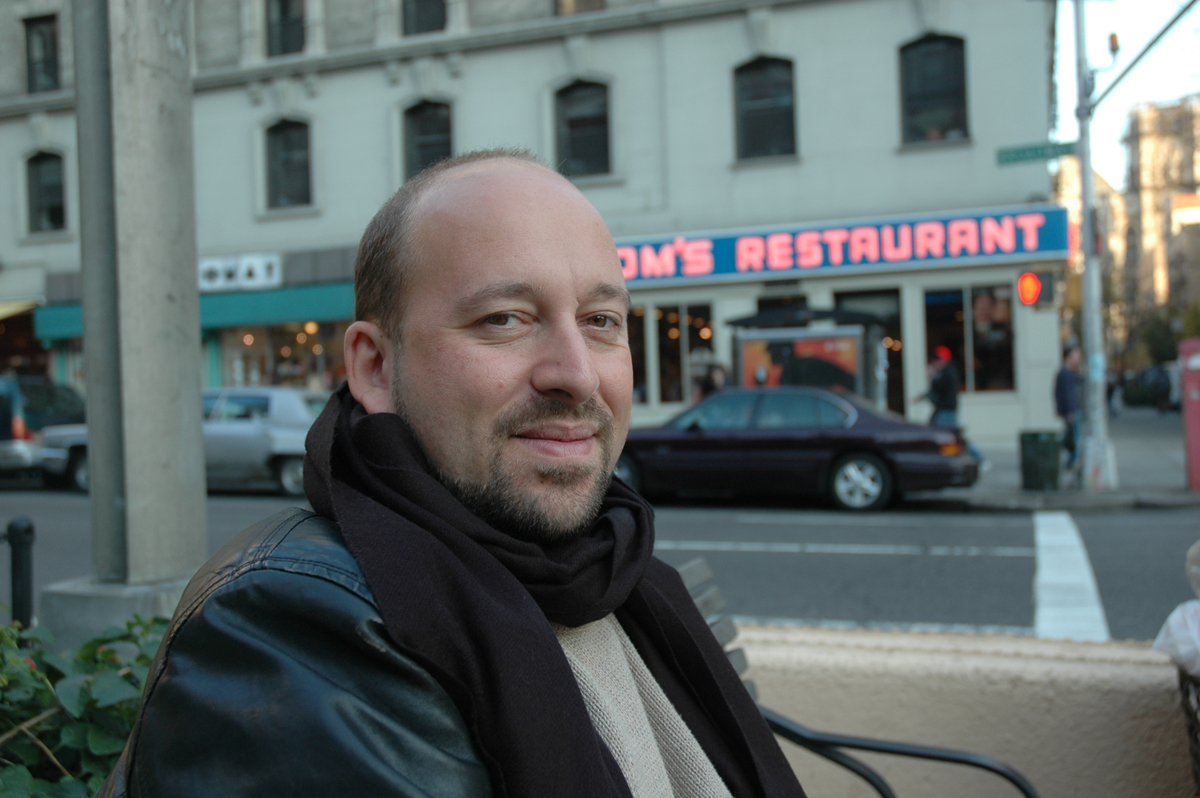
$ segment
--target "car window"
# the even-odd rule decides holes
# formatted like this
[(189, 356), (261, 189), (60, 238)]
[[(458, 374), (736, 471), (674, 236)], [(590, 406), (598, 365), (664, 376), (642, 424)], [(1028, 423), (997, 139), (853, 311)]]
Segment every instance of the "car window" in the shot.
[(820, 426), (818, 418), (817, 399), (811, 393), (771, 392), (764, 395), (757, 422), (757, 426), (762, 429), (780, 429), (809, 428)]
[(731, 430), (746, 429), (749, 425), (757, 397), (757, 393), (720, 393), (705, 400), (673, 421), (671, 426), (678, 429), (688, 429), (694, 426), (704, 430)]
[(814, 397), (817, 409), (817, 422), (820, 427), (844, 427), (849, 414), (842, 408), (832, 402), (819, 397)]
[(85, 416), (85, 405), (81, 396), (70, 387), (46, 383), (22, 380), (19, 385), (24, 398), (23, 410), (29, 429), (36, 430), (51, 424), (83, 423)]
[(222, 405), (217, 420), (227, 421), (234, 420), (253, 420), (266, 419), (269, 414), (269, 397), (263, 396), (250, 396), (228, 395)]
[(203, 411), (202, 418), (207, 419), (212, 415), (212, 412), (218, 401), (219, 397), (218, 395), (207, 395), (202, 397)]

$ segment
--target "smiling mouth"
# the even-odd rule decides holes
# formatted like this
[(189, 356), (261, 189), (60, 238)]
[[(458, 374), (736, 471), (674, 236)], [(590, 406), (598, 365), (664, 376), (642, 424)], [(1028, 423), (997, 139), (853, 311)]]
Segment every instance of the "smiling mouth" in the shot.
[(587, 457), (594, 451), (598, 432), (594, 427), (564, 428), (558, 427), (548, 427), (525, 430), (512, 436), (514, 440), (537, 453), (554, 459)]

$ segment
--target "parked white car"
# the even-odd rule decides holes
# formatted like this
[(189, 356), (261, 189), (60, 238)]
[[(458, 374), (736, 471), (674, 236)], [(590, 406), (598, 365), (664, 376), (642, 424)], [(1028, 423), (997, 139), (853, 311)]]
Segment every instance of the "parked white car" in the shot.
[[(208, 486), (212, 488), (275, 486), (288, 496), (303, 496), (304, 441), (309, 428), (327, 401), (327, 395), (286, 388), (211, 388), (203, 393), (203, 428)], [(88, 490), (87, 426), (80, 424), (45, 427), (43, 431), (42, 466), (45, 480), (51, 487), (68, 487), (84, 491)]]

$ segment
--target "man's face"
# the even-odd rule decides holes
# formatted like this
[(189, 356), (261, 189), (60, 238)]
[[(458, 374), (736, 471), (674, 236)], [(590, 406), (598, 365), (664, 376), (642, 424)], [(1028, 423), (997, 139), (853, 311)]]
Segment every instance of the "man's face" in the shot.
[(1081, 350), (1077, 348), (1070, 349), (1067, 359), (1067, 365), (1070, 370), (1078, 371), (1082, 362), (1082, 355)]
[(614, 244), (601, 217), (574, 187), (553, 172), (516, 161), (489, 161), (453, 169), (421, 198), (412, 232), (420, 255), (407, 280), (401, 330), (392, 361), (393, 408), (407, 419), (442, 479), (468, 507), (488, 521), (518, 535), (544, 540), (578, 533), (592, 523), (627, 435), (632, 397), (632, 368), (626, 327), (629, 305)]

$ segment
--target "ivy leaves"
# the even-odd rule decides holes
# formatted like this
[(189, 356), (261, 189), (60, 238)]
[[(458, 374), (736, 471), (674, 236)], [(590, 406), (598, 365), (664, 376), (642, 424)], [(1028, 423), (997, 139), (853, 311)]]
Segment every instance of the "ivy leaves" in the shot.
[(15, 627), (0, 627), (0, 798), (84, 798), (98, 791), (119, 755), (132, 728), (151, 662), (169, 622), (165, 618), (143, 619), (137, 616), (123, 629), (111, 628), (73, 652), (52, 654), (53, 639), (45, 629), (36, 628), (22, 633)]

